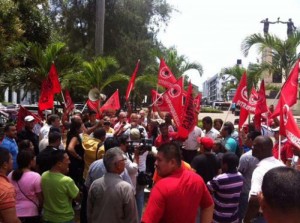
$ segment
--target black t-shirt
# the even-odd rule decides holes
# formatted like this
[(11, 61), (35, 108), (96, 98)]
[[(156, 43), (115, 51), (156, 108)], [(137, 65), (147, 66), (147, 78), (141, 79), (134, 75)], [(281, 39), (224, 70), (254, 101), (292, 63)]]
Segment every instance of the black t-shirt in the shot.
[(220, 169), (220, 166), (215, 154), (209, 153), (206, 153), (198, 155), (192, 160), (191, 167), (196, 170), (197, 174), (199, 174), (203, 179), (205, 183), (206, 183), (211, 180), (218, 174), (218, 170)]
[(33, 143), (35, 155), (38, 155), (39, 153), (39, 139), (38, 135), (37, 135), (33, 132), (29, 130), (25, 129), (24, 129), (19, 132), (18, 131), (17, 138), (17, 143), (18, 143), (23, 140), (29, 140)]
[(42, 150), (36, 158), (36, 163), (38, 167), (38, 171), (42, 176), (42, 172), (43, 173), (51, 169), (52, 165), (51, 153), (56, 150), (58, 150), (54, 147), (52, 146), (48, 146), (43, 150)]

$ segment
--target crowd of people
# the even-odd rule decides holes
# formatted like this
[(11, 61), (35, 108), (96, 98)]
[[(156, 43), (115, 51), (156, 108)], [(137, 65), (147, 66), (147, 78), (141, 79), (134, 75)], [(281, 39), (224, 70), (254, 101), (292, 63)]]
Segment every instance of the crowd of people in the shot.
[[(300, 148), (295, 147), (286, 137), (279, 137), (279, 128), (275, 123), (270, 127), (266, 127), (263, 131), (256, 129), (252, 123), (246, 124), (239, 133), (234, 127), (233, 123), (219, 119), (212, 120), (209, 116), (203, 117), (190, 133), (184, 142), (180, 138), (170, 113), (154, 112), (142, 109), (138, 112), (124, 111), (108, 111), (100, 117), (94, 110), (83, 114), (77, 112), (67, 120), (55, 114), (49, 115), (44, 125), (39, 128), (33, 116), (29, 115), (24, 118), (24, 128), (18, 132), (14, 123), (8, 123), (4, 129), (4, 136), (0, 145), (0, 222), (31, 222), (68, 223), (75, 222), (75, 211), (80, 211), (80, 222), (104, 222), (117, 223), (121, 222), (132, 223), (138, 222), (151, 223), (167, 222), (174, 223), (195, 223), (276, 222), (300, 222), (300, 183), (299, 162)], [(151, 191), (148, 201), (145, 203), (145, 188)]]

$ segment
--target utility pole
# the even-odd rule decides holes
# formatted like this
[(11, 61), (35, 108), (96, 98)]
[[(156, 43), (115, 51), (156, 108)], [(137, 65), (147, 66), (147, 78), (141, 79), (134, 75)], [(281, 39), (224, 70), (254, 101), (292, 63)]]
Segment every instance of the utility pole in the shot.
[(104, 37), (104, 29), (105, 11), (105, 0), (96, 0), (96, 6), (95, 31), (95, 56), (103, 55)]

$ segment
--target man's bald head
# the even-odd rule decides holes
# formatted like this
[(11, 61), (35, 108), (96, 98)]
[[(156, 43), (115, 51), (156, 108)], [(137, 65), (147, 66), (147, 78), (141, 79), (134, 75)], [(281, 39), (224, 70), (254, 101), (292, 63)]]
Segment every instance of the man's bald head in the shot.
[(260, 160), (261, 160), (268, 157), (272, 156), (273, 142), (270, 137), (264, 136), (258, 136), (254, 139), (253, 144), (252, 155)]

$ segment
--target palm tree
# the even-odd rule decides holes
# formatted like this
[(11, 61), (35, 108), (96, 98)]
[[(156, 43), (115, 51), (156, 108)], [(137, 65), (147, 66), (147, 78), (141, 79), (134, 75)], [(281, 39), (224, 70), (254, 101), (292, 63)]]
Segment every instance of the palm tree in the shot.
[(270, 55), (267, 55), (272, 57), (272, 62), (266, 62), (261, 64), (261, 69), (268, 70), (270, 74), (277, 74), (286, 78), (287, 78), (292, 67), (299, 57), (297, 54), (296, 50), (300, 43), (300, 32), (297, 31), (286, 40), (282, 40), (274, 35), (269, 35), (263, 36), (260, 34), (254, 34), (246, 37), (242, 44), (241, 48), (245, 56), (248, 56), (249, 51), (253, 46), (257, 45), (260, 53), (264, 51), (269, 48), (272, 51), (269, 51)]
[(129, 80), (129, 77), (119, 72), (119, 65), (115, 58), (111, 57), (96, 57), (92, 62), (84, 61), (82, 64), (80, 72), (66, 75), (63, 80), (63, 83), (67, 83), (72, 86), (76, 86), (76, 89), (81, 89), (88, 94), (89, 89), (96, 88), (102, 93), (106, 87), (111, 86), (111, 84), (118, 82), (125, 81)]
[(4, 74), (3, 80), (1, 83), (3, 88), (9, 87), (13, 87), (14, 90), (23, 89), (25, 93), (24, 96), (25, 98), (27, 91), (35, 91), (40, 89), (42, 82), (47, 76), (51, 65), (54, 61), (58, 71), (60, 79), (63, 75), (74, 72), (74, 67), (76, 67), (81, 58), (77, 55), (73, 55), (69, 53), (65, 50), (65, 44), (60, 42), (53, 43), (44, 48), (40, 45), (36, 43), (25, 43), (19, 42), (13, 46), (9, 47), (5, 59), (13, 61), (15, 67), (10, 73)]

